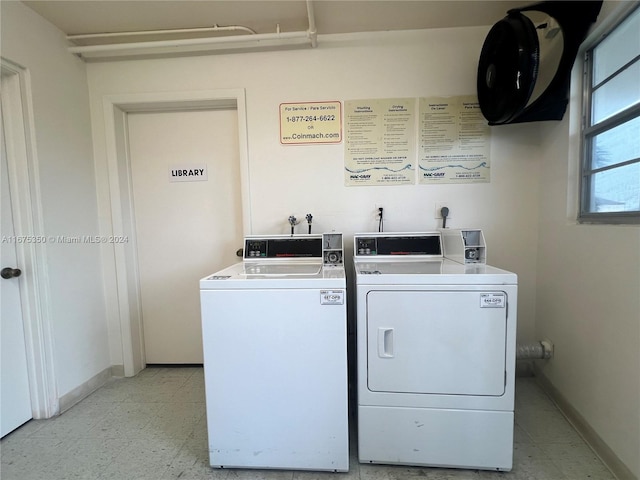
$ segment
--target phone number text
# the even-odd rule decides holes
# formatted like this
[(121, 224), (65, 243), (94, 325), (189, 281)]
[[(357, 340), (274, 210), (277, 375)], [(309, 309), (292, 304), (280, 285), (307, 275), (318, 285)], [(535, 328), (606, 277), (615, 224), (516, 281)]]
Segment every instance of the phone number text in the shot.
[(299, 122), (313, 122), (317, 121), (321, 122), (330, 121), (336, 121), (336, 115), (300, 115), (298, 116), (286, 116), (287, 123), (288, 122), (294, 123)]

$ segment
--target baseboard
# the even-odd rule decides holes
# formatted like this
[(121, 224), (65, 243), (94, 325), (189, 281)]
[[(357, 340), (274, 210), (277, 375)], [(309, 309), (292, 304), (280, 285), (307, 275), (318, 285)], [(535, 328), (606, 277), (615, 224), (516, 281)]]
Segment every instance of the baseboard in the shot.
[(106, 383), (112, 376), (112, 366), (104, 370), (68, 393), (59, 398), (60, 413), (62, 413), (70, 408), (85, 398)]
[(112, 365), (111, 368), (111, 375), (114, 377), (125, 377), (125, 374), (124, 365)]
[(594, 452), (619, 480), (639, 480), (589, 424), (586, 420), (567, 400), (542, 372), (540, 368), (535, 368), (536, 379), (541, 386), (556, 404), (562, 413), (582, 437)]

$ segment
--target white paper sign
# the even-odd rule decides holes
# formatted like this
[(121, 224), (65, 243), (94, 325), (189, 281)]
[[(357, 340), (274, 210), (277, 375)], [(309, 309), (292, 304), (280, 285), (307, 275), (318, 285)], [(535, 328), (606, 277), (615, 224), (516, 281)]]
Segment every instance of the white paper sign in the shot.
[(320, 290), (320, 305), (344, 305), (344, 290)]
[(415, 98), (403, 99), (378, 99), (345, 101), (345, 186), (368, 185), (402, 185), (415, 183)]
[(168, 174), (170, 182), (188, 182), (207, 181), (208, 177), (207, 164), (189, 164), (187, 165), (175, 165), (169, 166)]
[(418, 163), (419, 169), (419, 180), (421, 184), (446, 183), (488, 183), (490, 179), (490, 129), (481, 113), (477, 97), (469, 96), (421, 98), (419, 106), (420, 140)]
[(505, 308), (506, 304), (506, 299), (504, 294), (487, 293), (480, 295), (480, 308)]

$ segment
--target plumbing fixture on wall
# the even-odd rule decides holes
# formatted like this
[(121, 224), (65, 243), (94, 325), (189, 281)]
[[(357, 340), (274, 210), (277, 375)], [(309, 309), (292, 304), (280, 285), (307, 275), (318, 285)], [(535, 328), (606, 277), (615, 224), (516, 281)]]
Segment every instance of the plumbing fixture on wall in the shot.
[(295, 226), (299, 224), (299, 222), (296, 218), (296, 217), (292, 215), (288, 217), (288, 223), (290, 224), (290, 228), (291, 236), (293, 236), (295, 232)]
[[(295, 226), (299, 225), (302, 222), (293, 215), (290, 215), (287, 220), (290, 226), (290, 232), (292, 236), (295, 234)], [(313, 215), (309, 213), (305, 215), (308, 227), (308, 234), (312, 234), (312, 229)]]
[(549, 359), (553, 357), (554, 349), (553, 344), (548, 340), (541, 340), (543, 341), (523, 344), (518, 344), (516, 348), (516, 358), (521, 360), (524, 359)]
[(440, 213), (441, 213), (442, 221), (442, 228), (445, 229), (446, 227), (446, 222), (449, 215), (449, 208), (445, 206), (443, 208), (442, 206)]
[(309, 212), (309, 214), (307, 214), (305, 218), (306, 218), (308, 225), (308, 233), (311, 234), (312, 232), (312, 216)]
[(442, 219), (442, 208), (446, 206), (449, 210), (448, 217), (450, 220), (451, 216), (451, 206), (449, 201), (436, 201), (435, 204), (434, 215), (434, 219), (438, 220)]

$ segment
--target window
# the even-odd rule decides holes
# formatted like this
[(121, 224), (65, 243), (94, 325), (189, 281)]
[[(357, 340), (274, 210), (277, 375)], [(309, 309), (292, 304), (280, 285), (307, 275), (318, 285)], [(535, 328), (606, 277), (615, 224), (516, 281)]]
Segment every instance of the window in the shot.
[(580, 221), (606, 223), (640, 223), (640, 8), (636, 8), (614, 27), (596, 44), (587, 50), (585, 59), (584, 118), (582, 136), (583, 167), (582, 171)]

